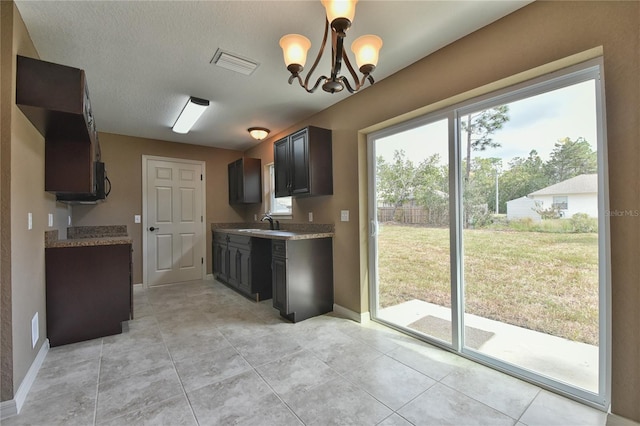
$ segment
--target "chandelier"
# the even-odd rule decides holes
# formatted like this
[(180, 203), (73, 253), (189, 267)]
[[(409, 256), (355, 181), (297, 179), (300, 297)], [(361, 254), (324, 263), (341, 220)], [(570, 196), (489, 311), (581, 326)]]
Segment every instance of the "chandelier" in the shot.
[[(279, 43), (283, 51), (285, 63), (291, 74), (288, 81), (290, 85), (295, 78), (307, 92), (313, 93), (321, 83), (324, 91), (332, 93), (339, 92), (345, 88), (351, 93), (357, 92), (368, 80), (372, 85), (375, 81), (371, 75), (377, 65), (379, 53), (382, 43), (380, 37), (373, 35), (364, 35), (353, 41), (351, 48), (356, 58), (356, 62), (362, 77), (360, 78), (349, 60), (343, 45), (346, 32), (350, 27), (355, 14), (355, 6), (358, 0), (320, 0), (326, 10), (325, 30), (323, 39), (317, 56), (303, 83), (300, 73), (303, 71), (308, 51), (311, 46), (309, 39), (299, 34), (289, 34), (282, 37)], [(329, 77), (323, 75), (318, 78), (313, 86), (309, 86), (310, 79), (320, 60), (325, 48), (329, 33), (331, 33), (331, 43), (332, 51), (331, 72)], [(344, 76), (340, 76), (343, 60), (353, 79), (353, 84)]]

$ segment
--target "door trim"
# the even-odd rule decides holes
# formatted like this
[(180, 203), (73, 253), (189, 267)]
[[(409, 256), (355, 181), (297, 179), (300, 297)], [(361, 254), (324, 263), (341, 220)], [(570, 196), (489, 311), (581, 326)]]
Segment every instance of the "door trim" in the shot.
[[(202, 185), (201, 189), (202, 205), (202, 210), (201, 214), (203, 218), (201, 224), (201, 228), (204, 238), (202, 238), (202, 252), (206, 261), (207, 254), (207, 249), (206, 219), (206, 190), (206, 161), (156, 156), (143, 154), (141, 158), (142, 164), (142, 232), (143, 232), (142, 239), (143, 244), (142, 253), (142, 263), (143, 279), (142, 284), (144, 288), (149, 288), (148, 283), (148, 275), (146, 259), (146, 255), (148, 248), (148, 235), (145, 231), (148, 225), (147, 220), (147, 182), (147, 163), (149, 160), (154, 161), (164, 161), (176, 163), (196, 164), (202, 166)], [(201, 279), (205, 279), (206, 275), (206, 269), (207, 261), (201, 264)]]

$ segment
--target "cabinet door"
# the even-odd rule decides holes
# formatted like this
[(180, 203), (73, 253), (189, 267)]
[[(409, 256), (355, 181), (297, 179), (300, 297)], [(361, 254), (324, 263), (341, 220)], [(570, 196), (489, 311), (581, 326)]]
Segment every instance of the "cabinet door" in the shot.
[(289, 170), (289, 142), (288, 137), (279, 141), (274, 144), (274, 164), (275, 186), (275, 197), (283, 197), (291, 195), (290, 191)]
[(273, 307), (277, 309), (284, 314), (288, 314), (287, 285), (287, 260), (284, 258), (274, 257), (272, 261), (273, 304)]
[(242, 290), (247, 293), (252, 293), (251, 288), (251, 254), (250, 250), (246, 249), (239, 249), (238, 252), (239, 253), (238, 258), (238, 287)]
[(236, 286), (238, 285), (239, 259), (240, 254), (238, 248), (230, 245), (227, 252), (228, 254), (228, 263), (229, 267), (227, 273), (227, 282), (231, 285)]
[(240, 162), (236, 161), (228, 165), (229, 200), (229, 204), (235, 204), (239, 202), (242, 198), (241, 191), (242, 193), (242, 184), (241, 180), (242, 174), (242, 166)]
[(294, 134), (290, 138), (290, 149), (291, 157), (290, 161), (291, 173), (291, 195), (302, 194), (310, 193), (309, 174), (309, 151), (308, 134), (307, 129), (303, 129), (303, 130)]
[(214, 242), (212, 246), (213, 251), (212, 260), (212, 265), (214, 277), (218, 277), (219, 274), (221, 269), (220, 248), (220, 244)]

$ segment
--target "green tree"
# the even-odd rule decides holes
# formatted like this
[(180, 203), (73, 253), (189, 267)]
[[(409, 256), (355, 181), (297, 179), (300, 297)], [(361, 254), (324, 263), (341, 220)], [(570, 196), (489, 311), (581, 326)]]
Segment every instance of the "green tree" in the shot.
[(549, 185), (550, 180), (546, 173), (545, 164), (540, 157), (536, 150), (531, 150), (527, 158), (518, 157), (513, 158), (508, 164), (508, 169), (499, 177), (499, 193), (500, 211), (506, 212), (506, 202), (529, 194)]
[(448, 188), (449, 182), (447, 165), (441, 165), (441, 159), (439, 154), (434, 154), (421, 162), (418, 166), (416, 176), (415, 199), (416, 204), (425, 208), (428, 216), (427, 223), (434, 225), (443, 225), (448, 223), (449, 219), (449, 205)]
[(469, 114), (461, 119), (461, 125), (466, 134), (466, 154), (465, 181), (469, 182), (472, 164), (471, 157), (472, 151), (484, 151), (490, 148), (500, 147), (500, 144), (493, 140), (491, 136), (498, 130), (503, 128), (504, 124), (509, 121), (509, 105), (503, 105), (483, 110), (475, 113)]
[(395, 218), (397, 208), (400, 207), (415, 194), (417, 170), (412, 161), (405, 158), (405, 154), (404, 150), (395, 150), (392, 163), (387, 163), (382, 156), (377, 156), (377, 195), (378, 199), (390, 204), (395, 207), (393, 214)]
[(498, 158), (484, 158), (476, 157), (471, 160), (470, 170), (470, 174), (469, 178), (463, 187), (463, 208), (464, 214), (463, 218), (465, 227), (469, 227), (471, 225), (480, 226), (486, 223), (490, 218), (490, 212), (495, 212), (495, 194), (496, 188), (495, 181), (497, 172), (502, 166), (502, 159)]
[(579, 137), (575, 140), (565, 137), (556, 143), (549, 160), (545, 166), (546, 174), (549, 179), (549, 184), (557, 183), (582, 174), (591, 174), (597, 172), (597, 152), (592, 149), (590, 144), (584, 137)]

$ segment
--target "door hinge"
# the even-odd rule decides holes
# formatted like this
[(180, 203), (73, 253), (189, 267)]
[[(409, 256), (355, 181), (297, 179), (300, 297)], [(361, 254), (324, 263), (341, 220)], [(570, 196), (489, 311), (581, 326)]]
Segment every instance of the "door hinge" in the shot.
[(201, 182), (203, 179), (203, 174), (201, 174)]
[(203, 216), (201, 216), (201, 224), (203, 221)]
[(204, 262), (204, 260), (202, 257), (201, 259), (201, 264), (205, 263)]

